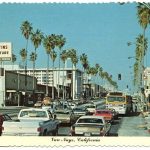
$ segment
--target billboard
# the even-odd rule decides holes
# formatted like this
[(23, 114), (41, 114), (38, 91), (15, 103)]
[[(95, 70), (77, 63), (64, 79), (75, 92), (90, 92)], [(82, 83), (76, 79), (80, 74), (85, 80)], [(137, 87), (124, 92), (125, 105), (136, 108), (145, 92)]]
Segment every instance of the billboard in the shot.
[(12, 44), (9, 42), (0, 42), (0, 61), (11, 61), (12, 59)]

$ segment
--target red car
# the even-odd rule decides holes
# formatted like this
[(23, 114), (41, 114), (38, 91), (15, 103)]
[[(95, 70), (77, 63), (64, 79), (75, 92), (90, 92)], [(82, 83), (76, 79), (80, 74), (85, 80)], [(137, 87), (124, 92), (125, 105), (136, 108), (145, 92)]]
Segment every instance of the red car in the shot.
[(103, 116), (105, 120), (105, 121), (109, 122), (113, 122), (114, 121), (113, 114), (111, 110), (96, 110), (94, 114), (92, 115), (99, 116)]

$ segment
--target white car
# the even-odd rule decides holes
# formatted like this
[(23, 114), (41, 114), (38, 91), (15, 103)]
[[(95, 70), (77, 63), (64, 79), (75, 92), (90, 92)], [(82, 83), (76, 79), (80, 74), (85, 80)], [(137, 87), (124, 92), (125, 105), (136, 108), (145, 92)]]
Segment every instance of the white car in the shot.
[(91, 116), (83, 116), (78, 119), (75, 124), (71, 127), (71, 131), (70, 132), (71, 136), (104, 136), (109, 134), (109, 132), (111, 124), (106, 122), (105, 121), (103, 117), (101, 116), (93, 116), (89, 115)]

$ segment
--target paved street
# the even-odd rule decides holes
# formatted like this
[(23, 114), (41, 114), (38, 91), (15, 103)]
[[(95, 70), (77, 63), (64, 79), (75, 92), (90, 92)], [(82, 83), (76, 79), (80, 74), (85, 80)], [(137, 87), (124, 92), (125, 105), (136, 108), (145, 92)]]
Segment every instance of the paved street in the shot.
[[(124, 115), (119, 116), (119, 118), (115, 120), (114, 121), (111, 126), (110, 133), (109, 131), (110, 135), (108, 136), (144, 136), (149, 137), (150, 135), (145, 127), (145, 120), (139, 112), (140, 112), (140, 107), (138, 107), (138, 111), (137, 116), (135, 113), (128, 115), (124, 116)], [(16, 119), (19, 111), (22, 107), (7, 107), (3, 108), (0, 108), (1, 113), (5, 113), (9, 114), (12, 118), (12, 119)], [(58, 135), (61, 136), (69, 136), (70, 131), (70, 127), (72, 127), (68, 124), (64, 124), (59, 126)]]
[(140, 116), (135, 116), (125, 117), (123, 118), (118, 131), (118, 136), (147, 136), (145, 137), (149, 136), (150, 136), (150, 135), (146, 129), (143, 127), (145, 127), (145, 123), (144, 123), (145, 121), (143, 117), (141, 116), (143, 115), (138, 115)]

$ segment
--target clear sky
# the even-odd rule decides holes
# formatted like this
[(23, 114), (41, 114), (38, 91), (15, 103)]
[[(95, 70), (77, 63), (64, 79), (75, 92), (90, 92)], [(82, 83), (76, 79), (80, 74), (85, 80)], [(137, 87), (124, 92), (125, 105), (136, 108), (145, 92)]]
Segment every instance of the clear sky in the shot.
[[(21, 32), (20, 27), (23, 21), (28, 20), (32, 25), (34, 30), (39, 29), (46, 35), (53, 34), (63, 34), (67, 41), (63, 49), (75, 48), (79, 56), (83, 53), (86, 53), (91, 66), (94, 66), (97, 62), (102, 66), (105, 72), (106, 71), (113, 76), (113, 80), (117, 81), (120, 88), (124, 89), (128, 84), (130, 88), (132, 84), (131, 78), (133, 78), (133, 68), (129, 68), (129, 66), (133, 66), (135, 59), (128, 59), (129, 56), (135, 56), (135, 45), (128, 47), (127, 44), (128, 41), (135, 42), (135, 38), (143, 31), (139, 24), (138, 25), (136, 3), (129, 3), (122, 5), (117, 4), (113, 3), (109, 3), (105, 4), (100, 3), (98, 4), (0, 4), (0, 41), (4, 43), (4, 41), (13, 43), (13, 52), (17, 57), (17, 63), (21, 61), (21, 58), (19, 54), (20, 50), (25, 47), (26, 41)], [(46, 68), (46, 55), (45, 50), (42, 45), (37, 49), (38, 57), (36, 63), (36, 67), (39, 68), (43, 67)], [(30, 41), (28, 49), (29, 53), (35, 49)], [(117, 77), (118, 73), (122, 73), (122, 80), (118, 82)], [(145, 35), (150, 35), (150, 28), (149, 28)], [(28, 62), (28, 66), (32, 66), (31, 62)], [(147, 66), (150, 65), (147, 60)], [(148, 50), (148, 57), (150, 53)]]

